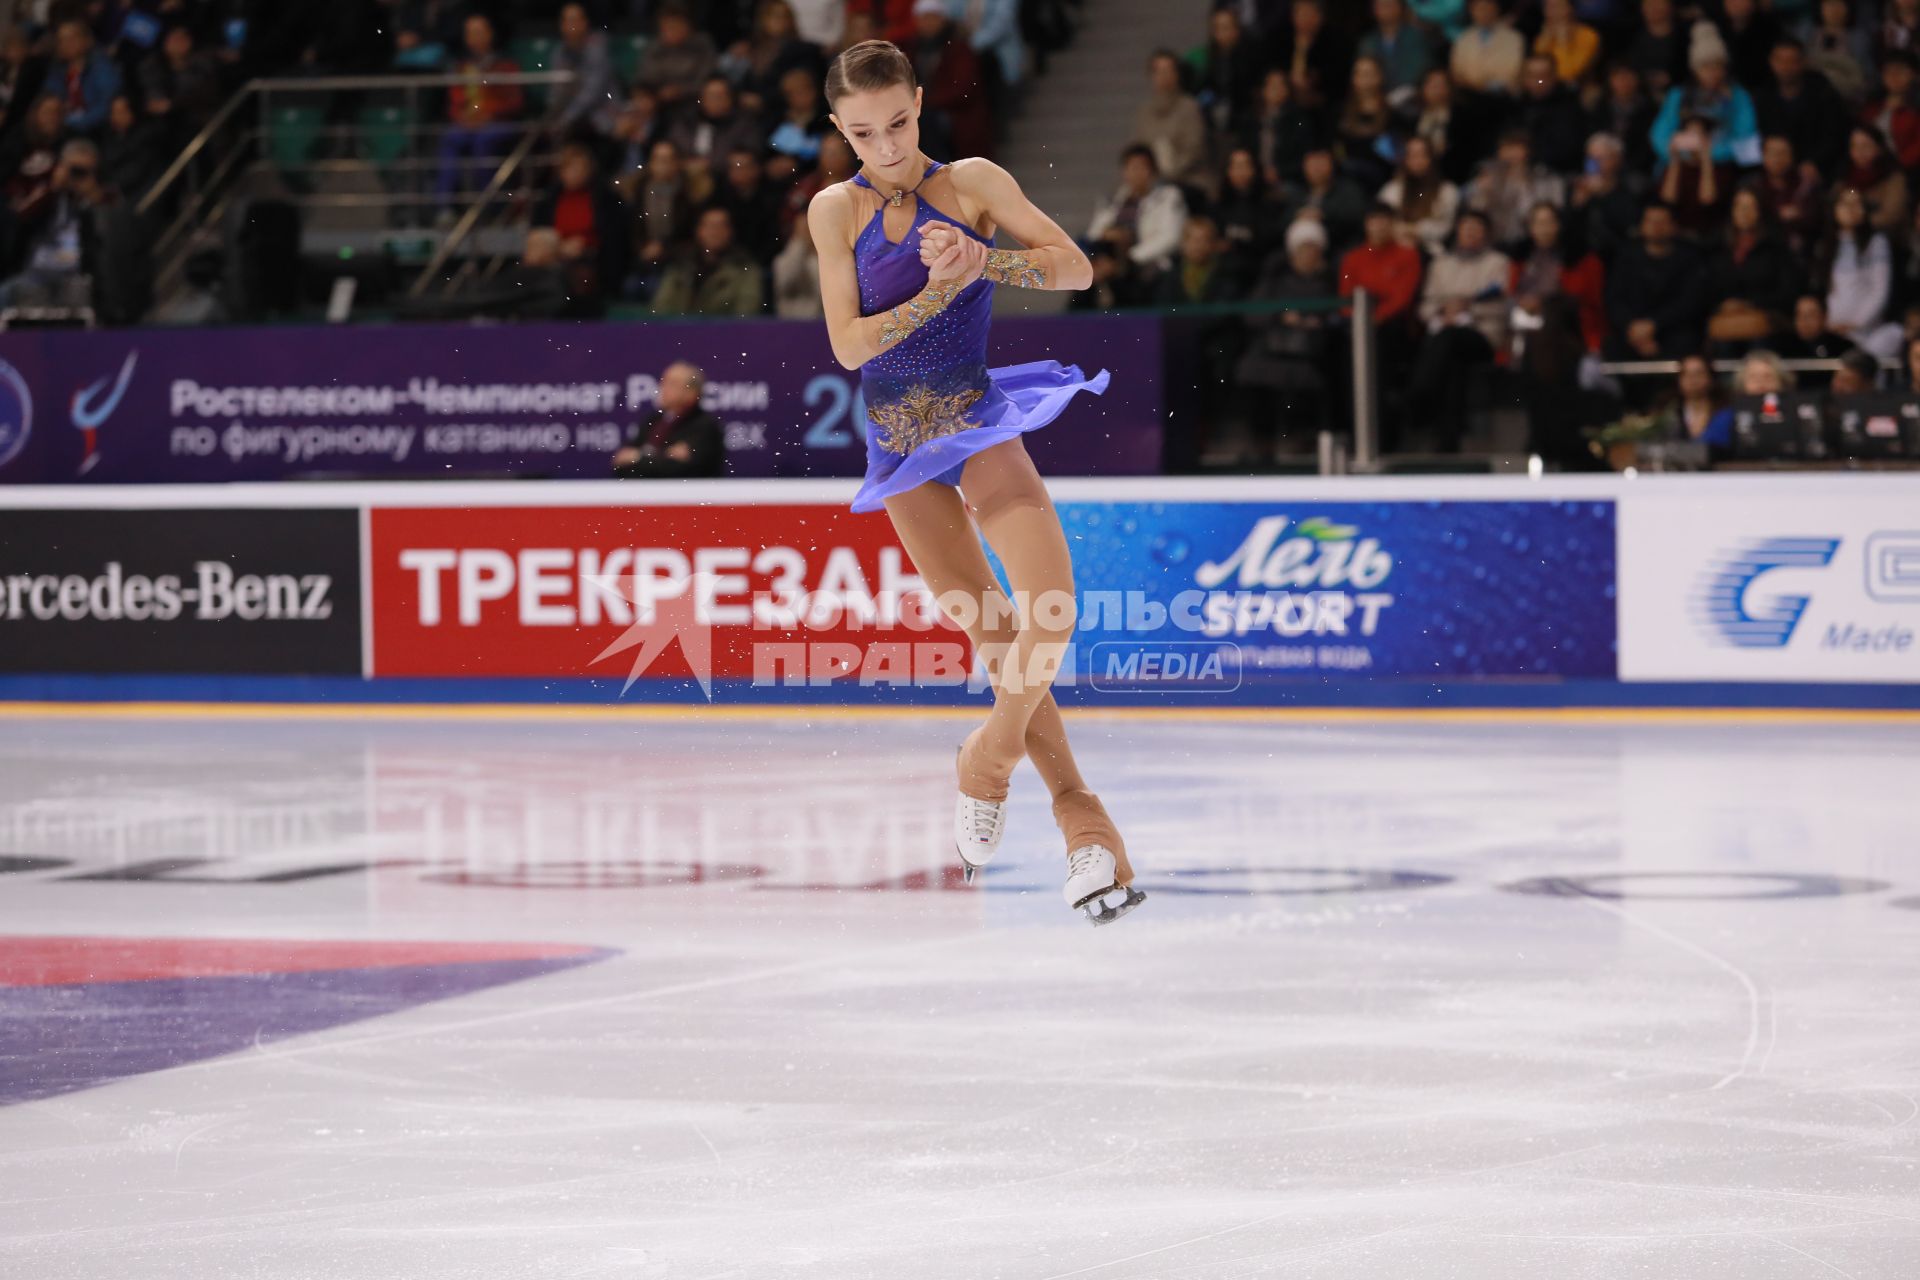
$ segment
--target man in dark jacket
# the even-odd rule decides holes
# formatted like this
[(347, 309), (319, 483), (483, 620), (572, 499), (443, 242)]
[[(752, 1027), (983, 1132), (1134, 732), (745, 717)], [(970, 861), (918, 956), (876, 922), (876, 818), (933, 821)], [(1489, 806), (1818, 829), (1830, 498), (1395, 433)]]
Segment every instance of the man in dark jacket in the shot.
[(1824, 76), (1807, 68), (1804, 49), (1797, 40), (1785, 37), (1777, 42), (1770, 54), (1771, 82), (1752, 88), (1756, 119), (1761, 137), (1784, 136), (1793, 142), (1796, 154), (1804, 160), (1811, 160), (1824, 176), (1832, 177), (1841, 161), (1846, 142), (1849, 121), (1846, 106)]
[(1698, 349), (1704, 337), (1703, 271), (1695, 251), (1677, 240), (1677, 225), (1671, 207), (1655, 202), (1642, 213), (1640, 239), (1619, 251), (1607, 273), (1607, 309), (1610, 328), (1609, 353), (1615, 359), (1638, 360), (1673, 358)]
[(1551, 57), (1536, 54), (1525, 63), (1520, 122), (1531, 138), (1533, 156), (1553, 172), (1564, 175), (1578, 172), (1584, 164), (1588, 125), (1587, 115), (1577, 94), (1560, 80), (1555, 62)]
[(670, 366), (659, 378), (658, 409), (647, 421), (638, 426), (613, 459), (613, 474), (625, 478), (676, 478), (721, 476), (725, 468), (724, 430), (718, 419), (698, 405), (705, 383), (700, 369), (686, 362), (678, 362)]

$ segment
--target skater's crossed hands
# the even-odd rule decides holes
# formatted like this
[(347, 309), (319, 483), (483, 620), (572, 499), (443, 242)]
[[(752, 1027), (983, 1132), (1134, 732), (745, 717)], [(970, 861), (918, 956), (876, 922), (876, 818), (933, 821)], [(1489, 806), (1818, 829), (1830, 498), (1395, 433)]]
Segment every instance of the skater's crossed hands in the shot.
[(986, 266), (987, 246), (978, 239), (964, 234), (959, 228), (944, 222), (930, 221), (921, 228), (920, 255), (929, 272), (930, 280), (936, 283), (958, 282), (968, 286), (980, 277)]

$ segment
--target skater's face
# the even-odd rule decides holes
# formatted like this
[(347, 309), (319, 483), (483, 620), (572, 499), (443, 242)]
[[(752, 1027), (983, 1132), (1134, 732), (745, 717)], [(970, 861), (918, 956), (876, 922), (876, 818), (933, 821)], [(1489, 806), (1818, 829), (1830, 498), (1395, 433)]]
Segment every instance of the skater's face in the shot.
[(848, 94), (840, 98), (830, 118), (847, 140), (862, 165), (885, 180), (911, 187), (920, 175), (908, 173), (908, 167), (919, 153), (921, 89), (900, 84), (881, 89)]

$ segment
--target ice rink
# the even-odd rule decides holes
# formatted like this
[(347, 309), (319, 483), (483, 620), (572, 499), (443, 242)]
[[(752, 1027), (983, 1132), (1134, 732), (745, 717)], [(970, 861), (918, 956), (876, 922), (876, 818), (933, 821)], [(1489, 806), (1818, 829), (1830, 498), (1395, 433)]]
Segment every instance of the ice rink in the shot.
[(0, 1277), (74, 1277), (633, 1277), (861, 1280), (1624, 1277), (1912, 1280), (1920, 1253), (1920, 719), (1090, 716), (1068, 713), (1084, 769), (1123, 829), (1149, 900), (1125, 922), (1096, 931), (1061, 904), (1062, 853), (1037, 776), (1019, 771), (1003, 861), (973, 889), (952, 872), (950, 762), (972, 718), (868, 715), (358, 718), (0, 718)]

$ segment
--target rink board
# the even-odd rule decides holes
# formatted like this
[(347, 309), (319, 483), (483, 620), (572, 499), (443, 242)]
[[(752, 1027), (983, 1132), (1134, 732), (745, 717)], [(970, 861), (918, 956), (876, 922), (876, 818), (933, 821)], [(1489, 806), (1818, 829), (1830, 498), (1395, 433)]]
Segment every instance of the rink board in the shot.
[[(852, 481), (25, 487), (0, 491), (0, 699), (15, 700), (414, 702), (894, 707), (975, 705), (988, 696), (961, 632), (938, 613), (883, 513), (849, 514)], [(1206, 711), (1238, 707), (1920, 706), (1920, 477), (1863, 474), (1617, 478), (1063, 479), (1050, 483), (1076, 565), (1077, 641), (1054, 687), (1063, 704)]]

